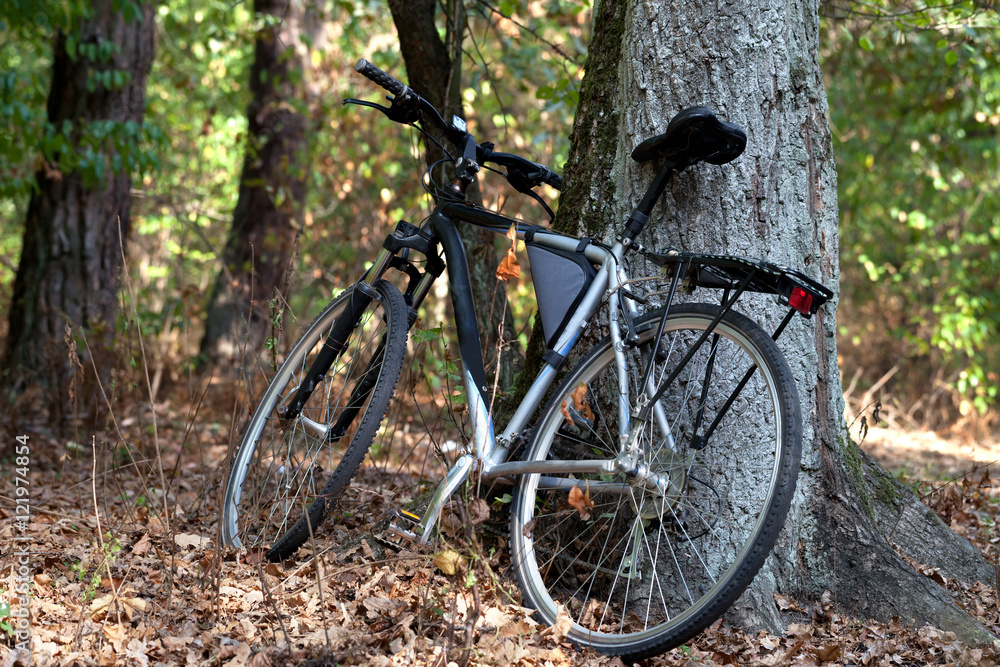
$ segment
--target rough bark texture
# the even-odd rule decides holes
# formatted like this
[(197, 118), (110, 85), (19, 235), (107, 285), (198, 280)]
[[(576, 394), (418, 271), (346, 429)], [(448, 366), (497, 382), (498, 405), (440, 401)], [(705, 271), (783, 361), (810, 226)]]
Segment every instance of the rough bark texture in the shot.
[[(704, 105), (744, 128), (750, 136), (745, 154), (724, 167), (701, 165), (678, 176), (663, 197), (640, 241), (654, 248), (671, 245), (691, 250), (759, 257), (801, 269), (828, 286), (838, 286), (836, 177), (826, 113), (826, 98), (817, 61), (818, 8), (815, 0), (767, 1), (721, 4), (704, 0), (631, 0), (627, 3), (606, 0), (595, 8), (594, 34), (574, 130), (573, 146), (557, 223), (561, 229), (612, 239), (659, 167), (634, 163), (628, 156), (640, 140), (664, 131), (671, 117), (685, 106)], [(957, 578), (995, 583), (993, 570), (967, 541), (958, 537), (852, 443), (844, 423), (842, 392), (837, 366), (834, 300), (810, 321), (798, 317), (779, 341), (797, 380), (803, 415), (803, 459), (795, 502), (778, 545), (759, 576), (731, 613), (733, 621), (777, 631), (786, 623), (772, 597), (778, 592), (808, 604), (830, 590), (840, 611), (885, 619), (894, 615), (908, 622), (951, 629), (968, 642), (988, 641), (993, 637), (952, 602), (944, 589), (916, 572), (896, 554), (894, 547)], [(770, 299), (750, 298), (739, 308), (772, 330), (781, 314)], [(703, 291), (694, 300), (716, 298)]]
[[(125, 169), (113, 174), (111, 146), (92, 145), (91, 124), (98, 122), (141, 123), (143, 114), (146, 78), (153, 59), (155, 26), (152, 3), (142, 2), (140, 21), (126, 20), (115, 1), (99, 0), (91, 4), (92, 15), (78, 23), (75, 33), (77, 57), (67, 50), (67, 34), (56, 35), (47, 118), (58, 131), (70, 126), (69, 140), (76, 153), (57, 157), (61, 163), (72, 167), (62, 172), (47, 166), (39, 170), (27, 214), (22, 254), (15, 282), (2, 368), (4, 383), (16, 392), (28, 385), (43, 386), (52, 427), (66, 426), (71, 405), (70, 382), (77, 373), (66, 345), (68, 326), (74, 338), (83, 330), (100, 380), (107, 388), (114, 357), (113, 346), (118, 305), (117, 294), (123, 251), (130, 229), (130, 175)], [(83, 390), (75, 393), (79, 409), (92, 409), (100, 405), (86, 346), (79, 349), (85, 380)], [(104, 160), (104, 178), (95, 184), (75, 167), (89, 147)], [(84, 45), (117, 44), (118, 50), (109, 59), (92, 61), (83, 56)], [(126, 72), (125, 85), (106, 87), (95, 74), (107, 71)]]
[[(466, 29), (462, 3), (445, 3), (447, 38), (442, 42), (436, 26), (436, 14), (439, 4), (434, 0), (389, 0), (389, 5), (397, 31), (407, 74), (408, 85), (433, 104), (447, 119), (453, 114), (465, 118), (461, 101), (461, 39)], [(469, 225), (461, 225), (459, 231), (467, 250), (470, 276), (487, 366), (499, 362), (498, 385), (501, 391), (510, 386), (521, 361), (506, 296), (506, 286), (496, 279), (495, 270), (500, 260), (494, 245), (495, 235)], [(425, 140), (425, 152), (428, 166), (443, 157), (439, 149)], [(515, 343), (504, 349), (498, 361), (496, 351), (501, 323), (503, 323), (503, 339)], [(474, 202), (479, 198), (474, 184), (467, 193)]]
[(265, 28), (257, 35), (254, 61), (250, 74), (251, 101), (248, 110), (248, 144), (232, 226), (223, 255), (224, 265), (218, 276), (209, 304), (201, 350), (207, 361), (214, 363), (227, 358), (241, 361), (261, 349), (272, 329), (272, 317), (284, 309), (284, 292), (294, 245), (299, 232), (305, 197), (308, 165), (307, 116), (302, 109), (304, 103), (303, 58), (296, 51), (307, 28), (304, 24), (305, 11), (301, 0), (255, 0), (255, 12), (260, 17), (274, 17), (275, 24)]

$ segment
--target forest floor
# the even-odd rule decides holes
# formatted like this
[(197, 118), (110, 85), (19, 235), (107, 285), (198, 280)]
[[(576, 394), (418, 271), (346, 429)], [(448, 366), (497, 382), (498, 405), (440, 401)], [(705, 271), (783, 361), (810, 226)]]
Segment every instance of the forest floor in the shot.
[[(282, 564), (269, 564), (218, 546), (221, 471), (230, 442), (227, 416), (190, 415), (192, 402), (180, 392), (156, 405), (155, 430), (149, 409), (138, 405), (118, 415), (116, 434), (69, 441), (30, 431), (28, 466), (6, 462), (0, 481), (1, 598), (8, 599), (26, 574), (34, 584), (30, 605), (31, 656), (35, 665), (224, 665), (232, 667), (292, 664), (451, 665), (622, 665), (621, 661), (577, 649), (565, 641), (565, 624), (540, 628), (518, 604), (519, 596), (507, 572), (502, 526), (457, 532), (445, 548), (462, 554), (455, 574), (443, 573), (433, 552), (365, 533), (383, 520), (390, 508), (406, 503), (444, 470), (439, 458), (448, 445), (420, 436), (419, 419), (396, 415), (392, 430), (407, 449), (384, 452), (367, 462), (324, 529), (327, 541)], [(784, 636), (748, 635), (720, 621), (689, 644), (646, 662), (651, 665), (997, 665), (1000, 651), (962, 646), (950, 632), (859, 620), (838, 613), (835, 590), (819, 608), (799, 610), (813, 622), (791, 625)], [(991, 563), (1000, 551), (1000, 444), (943, 439), (933, 434), (871, 428), (862, 446), (918, 493), (952, 528), (976, 544)], [(967, 587), (915, 563), (916, 569), (949, 589), (959, 605), (1000, 634), (1000, 593), (995, 582)], [(28, 663), (16, 649), (17, 604), (12, 610), (0, 607), (0, 667)], [(31, 509), (25, 535), (14, 521), (17, 476), (27, 481)], [(795, 601), (779, 598), (778, 607), (795, 608)], [(18, 552), (28, 550), (27, 570)]]

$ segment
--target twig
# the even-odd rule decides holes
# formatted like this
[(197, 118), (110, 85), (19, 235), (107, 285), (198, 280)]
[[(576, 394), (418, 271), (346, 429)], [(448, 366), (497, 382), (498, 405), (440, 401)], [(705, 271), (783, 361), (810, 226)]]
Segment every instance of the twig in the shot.
[(147, 389), (150, 399), (150, 409), (152, 418), (154, 449), (156, 456), (156, 462), (163, 494), (163, 516), (166, 532), (173, 536), (169, 514), (168, 499), (168, 487), (163, 468), (160, 444), (158, 439), (157, 420), (152, 384), (149, 374), (149, 369), (144, 347), (141, 326), (136, 306), (136, 301), (128, 271), (128, 265), (124, 250), (125, 242), (121, 227), (120, 217), (118, 223), (121, 255), (122, 261), (122, 275), (128, 291), (137, 333), (138, 342), (143, 363), (143, 374), (147, 385)]
[(285, 638), (286, 644), (288, 647), (292, 647), (292, 643), (282, 620), (281, 615), (271, 594), (258, 559), (256, 565), (261, 583), (268, 601), (274, 611), (275, 616), (278, 621), (280, 627)]
[[(96, 449), (96, 436), (92, 436), (92, 494), (95, 510), (95, 517), (99, 542), (104, 563), (106, 567), (113, 597), (111, 603), (114, 607), (118, 616), (118, 624), (121, 622), (118, 600), (118, 594), (104, 541), (100, 519), (100, 512), (97, 498), (96, 483), (97, 456)], [(107, 619), (106, 615), (105, 624)]]

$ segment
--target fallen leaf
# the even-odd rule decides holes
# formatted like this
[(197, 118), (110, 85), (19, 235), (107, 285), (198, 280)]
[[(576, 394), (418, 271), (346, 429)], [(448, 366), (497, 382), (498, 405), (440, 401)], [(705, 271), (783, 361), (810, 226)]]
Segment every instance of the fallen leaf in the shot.
[(774, 594), (773, 597), (780, 611), (795, 610), (799, 610), (798, 606), (788, 597), (778, 594)]
[(485, 499), (477, 497), (470, 502), (468, 510), (468, 516), (470, 523), (474, 526), (482, 523), (489, 519), (490, 513), (489, 505)]
[(138, 638), (132, 638), (128, 643), (125, 654), (127, 664), (134, 664), (140, 667), (147, 667), (149, 664), (149, 660), (146, 654), (146, 643)]
[(452, 550), (446, 550), (439, 553), (435, 554), (433, 560), (436, 566), (446, 575), (454, 575), (462, 561), (461, 555)]
[(787, 627), (786, 634), (800, 640), (812, 637), (814, 630), (813, 626), (804, 624), (792, 623)]
[(569, 631), (572, 626), (573, 621), (565, 606), (557, 602), (557, 615), (555, 621), (548, 631), (553, 640), (558, 643), (564, 640)]
[(397, 611), (406, 606), (405, 601), (376, 597), (363, 599), (362, 604), (368, 611), (368, 618), (374, 618), (381, 614), (392, 617)]
[(107, 624), (103, 626), (103, 632), (106, 637), (111, 643), (116, 653), (120, 653), (124, 651), (124, 646), (127, 636), (125, 628), (119, 624)]
[(486, 627), (497, 628), (502, 628), (508, 624), (511, 620), (510, 616), (497, 607), (490, 607), (485, 610), (482, 617), (483, 623)]
[(149, 551), (150, 547), (149, 533), (145, 533), (132, 547), (132, 553), (137, 556), (143, 555)]
[(534, 632), (534, 628), (523, 619), (519, 619), (506, 624), (500, 629), (499, 636), (503, 638), (519, 637)]
[(586, 489), (582, 491), (581, 486), (577, 485), (571, 488), (568, 495), (568, 501), (571, 506), (578, 511), (583, 520), (589, 520), (590, 516), (590, 510), (595, 506), (589, 495), (589, 482)]
[(150, 605), (146, 599), (132, 597), (134, 598), (123, 598), (122, 601), (127, 605), (140, 612), (146, 612), (150, 607)]
[(253, 640), (257, 633), (256, 628), (251, 620), (245, 617), (240, 620), (240, 626), (243, 631), (245, 639), (249, 641)]
[(243, 597), (243, 601), (250, 606), (264, 601), (264, 594), (258, 590), (252, 590)]
[(837, 660), (840, 658), (841, 654), (840, 645), (832, 644), (811, 649), (813, 654), (820, 663)]
[(212, 539), (208, 537), (192, 534), (179, 533), (175, 535), (175, 543), (182, 548), (192, 547), (197, 548), (203, 548), (211, 545)]
[(107, 610), (114, 598), (113, 594), (107, 594), (109, 595), (100, 596), (94, 599), (91, 603), (89, 609), (91, 615), (94, 620), (98, 620), (101, 615)]

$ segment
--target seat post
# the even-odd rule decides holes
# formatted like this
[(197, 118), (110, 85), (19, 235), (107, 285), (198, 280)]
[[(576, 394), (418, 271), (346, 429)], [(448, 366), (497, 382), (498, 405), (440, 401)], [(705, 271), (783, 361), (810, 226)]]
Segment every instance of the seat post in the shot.
[(650, 185), (639, 204), (626, 222), (625, 226), (619, 240), (629, 249), (648, 221), (652, 209), (670, 181), (675, 171), (674, 162), (666, 161)]
[(676, 170), (674, 163), (668, 160), (663, 165), (649, 186), (641, 201), (636, 208), (637, 211), (648, 217), (651, 213), (652, 209), (669, 183)]

